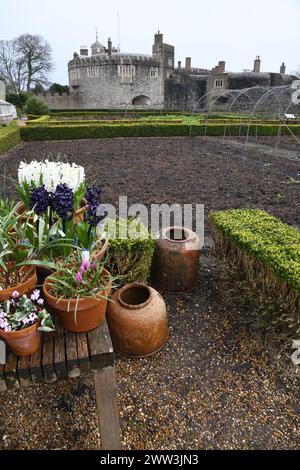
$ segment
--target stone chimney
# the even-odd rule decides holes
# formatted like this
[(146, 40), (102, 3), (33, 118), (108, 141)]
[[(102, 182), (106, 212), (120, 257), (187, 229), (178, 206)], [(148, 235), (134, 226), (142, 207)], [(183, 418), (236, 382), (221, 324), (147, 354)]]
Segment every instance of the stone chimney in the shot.
[(86, 46), (81, 46), (80, 49), (80, 55), (83, 56), (88, 56), (88, 47)]
[(253, 72), (258, 73), (260, 73), (261, 69), (261, 60), (260, 56), (256, 56), (256, 58), (254, 62), (254, 67)]
[(178, 61), (178, 69), (181, 70), (181, 61)]
[(280, 74), (286, 74), (286, 66), (284, 62), (283, 62), (280, 68)]
[(218, 73), (223, 74), (221, 73), (225, 73), (226, 62), (224, 61), (219, 61), (218, 66)]
[(186, 57), (185, 64), (185, 70), (188, 72), (192, 71), (191, 70), (191, 59), (192, 61), (191, 57)]

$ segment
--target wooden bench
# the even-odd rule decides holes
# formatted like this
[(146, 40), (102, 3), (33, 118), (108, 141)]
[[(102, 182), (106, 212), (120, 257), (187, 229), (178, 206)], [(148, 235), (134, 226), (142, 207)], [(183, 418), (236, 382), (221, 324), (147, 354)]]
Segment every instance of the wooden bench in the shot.
[(6, 364), (0, 366), (0, 393), (10, 389), (16, 389), (30, 386), (34, 384), (51, 383), (61, 379), (78, 377), (91, 371), (93, 373), (102, 449), (109, 450), (120, 450), (120, 429), (117, 402), (115, 370), (114, 365), (114, 354), (106, 319), (102, 324), (96, 329), (87, 333), (78, 334), (67, 332), (57, 323), (55, 332), (42, 335), (41, 350), (29, 357), (19, 358), (8, 350)]

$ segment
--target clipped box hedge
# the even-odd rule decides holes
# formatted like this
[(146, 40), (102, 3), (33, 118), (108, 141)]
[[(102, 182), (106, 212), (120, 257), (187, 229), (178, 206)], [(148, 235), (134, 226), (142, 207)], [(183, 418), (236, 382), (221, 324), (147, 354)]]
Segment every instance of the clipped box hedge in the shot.
[(13, 122), (5, 127), (0, 127), (0, 154), (1, 154), (7, 151), (12, 148), (16, 145), (20, 143), (21, 139), (20, 134), (20, 128), (16, 126), (18, 125), (14, 122)]
[[(197, 124), (161, 123), (157, 124), (150, 122), (133, 122), (129, 124), (93, 124), (95, 125), (85, 124), (65, 126), (49, 124), (43, 124), (39, 126), (28, 126), (21, 128), (21, 134), (22, 140), (27, 141), (60, 140), (90, 139), (101, 138), (126, 137), (154, 137), (191, 136), (202, 136), (206, 134), (208, 136), (224, 136), (225, 125), (207, 124)], [(255, 136), (278, 136), (279, 125), (257, 125), (250, 126), (250, 135)], [(226, 125), (226, 136), (247, 135), (248, 129), (248, 125)], [(300, 135), (300, 125), (289, 126), (293, 129), (294, 134)], [(285, 127), (281, 127), (281, 135), (290, 135), (289, 129)]]
[(261, 210), (249, 209), (233, 209), (223, 211), (211, 212), (210, 217), (217, 249), (235, 264), (242, 267), (248, 279), (276, 298), (279, 304), (286, 307), (289, 313), (280, 319), (287, 327), (287, 331), (293, 335), (300, 335), (300, 231), (282, 222), (278, 219)]

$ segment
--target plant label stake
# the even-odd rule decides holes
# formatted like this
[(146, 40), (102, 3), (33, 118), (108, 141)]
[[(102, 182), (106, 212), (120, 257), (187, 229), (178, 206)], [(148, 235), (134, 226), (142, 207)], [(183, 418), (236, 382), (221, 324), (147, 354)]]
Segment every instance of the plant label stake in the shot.
[(5, 363), (6, 365), (6, 345), (4, 341), (0, 340), (0, 364), (4, 365)]

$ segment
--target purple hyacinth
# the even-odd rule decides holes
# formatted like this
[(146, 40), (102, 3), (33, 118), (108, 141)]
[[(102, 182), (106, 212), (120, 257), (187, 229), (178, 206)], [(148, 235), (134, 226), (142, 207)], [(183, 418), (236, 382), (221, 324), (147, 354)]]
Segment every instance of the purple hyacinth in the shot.
[(51, 197), (47, 190), (46, 190), (44, 185), (40, 186), (42, 187), (32, 188), (30, 190), (30, 199), (29, 203), (30, 209), (33, 209), (35, 213), (39, 215), (45, 213), (50, 205), (51, 203)]
[(96, 226), (107, 216), (107, 212), (104, 205), (101, 204), (101, 189), (97, 187), (89, 187), (86, 191), (85, 195), (88, 205), (88, 209), (85, 215), (85, 219), (91, 227)]
[(72, 189), (68, 188), (67, 184), (58, 184), (55, 191), (53, 194), (52, 205), (53, 210), (55, 211), (58, 216), (65, 220), (70, 220), (73, 215), (74, 195)]

